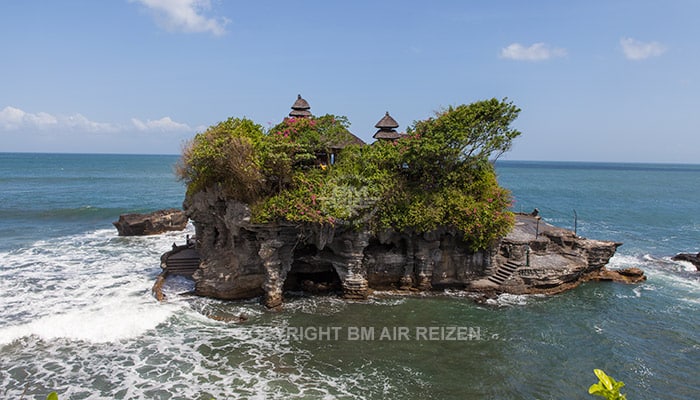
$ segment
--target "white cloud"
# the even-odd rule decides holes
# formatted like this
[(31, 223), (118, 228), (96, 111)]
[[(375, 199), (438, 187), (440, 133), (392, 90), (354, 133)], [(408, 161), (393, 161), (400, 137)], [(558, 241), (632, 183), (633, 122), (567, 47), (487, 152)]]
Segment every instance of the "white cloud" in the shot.
[(145, 122), (135, 118), (131, 118), (131, 124), (119, 124), (93, 121), (79, 113), (68, 116), (54, 115), (44, 112), (30, 113), (15, 107), (8, 106), (0, 111), (0, 131), (43, 130), (49, 129), (74, 132), (105, 133), (125, 132), (137, 130), (144, 132), (193, 132), (194, 130), (187, 124), (174, 121), (169, 117), (165, 117), (155, 120), (146, 120)]
[(661, 55), (666, 51), (666, 47), (660, 43), (655, 41), (649, 42), (643, 42), (630, 38), (622, 38), (620, 42), (624, 54), (627, 59), (637, 61), (646, 59), (652, 57), (656, 57)]
[(0, 113), (0, 126), (5, 130), (11, 130), (15, 129), (24, 123), (24, 117), (25, 113), (22, 110), (12, 107), (7, 106)]
[(164, 132), (169, 131), (192, 131), (192, 128), (188, 125), (183, 123), (179, 123), (173, 120), (169, 117), (164, 117), (157, 120), (148, 120), (144, 122), (138, 119), (134, 118), (131, 119), (132, 124), (140, 131), (150, 131), (155, 130)]
[(165, 29), (171, 31), (179, 31), (189, 33), (209, 32), (217, 36), (223, 35), (226, 32), (224, 27), (230, 21), (225, 18), (209, 18), (203, 15), (203, 12), (211, 9), (211, 5), (210, 0), (129, 0), (132, 2), (137, 2), (142, 4), (154, 13), (158, 24)]
[(61, 127), (65, 127), (73, 130), (97, 133), (110, 133), (119, 131), (119, 127), (110, 123), (96, 122), (90, 120), (81, 114), (78, 113), (67, 117), (59, 117), (59, 120)]
[(36, 114), (25, 114), (25, 118), (32, 124), (43, 127), (48, 127), (55, 126), (59, 121), (52, 115), (44, 112), (40, 112)]
[(8, 106), (0, 111), (0, 128), (4, 130), (16, 130), (25, 127), (37, 128), (42, 129), (58, 125), (58, 120), (55, 116), (42, 112), (35, 114), (29, 113), (14, 107)]
[(542, 61), (554, 58), (563, 57), (567, 55), (566, 49), (553, 47), (547, 44), (539, 42), (527, 47), (526, 47), (519, 43), (514, 43), (502, 49), (500, 55), (501, 58), (523, 61)]

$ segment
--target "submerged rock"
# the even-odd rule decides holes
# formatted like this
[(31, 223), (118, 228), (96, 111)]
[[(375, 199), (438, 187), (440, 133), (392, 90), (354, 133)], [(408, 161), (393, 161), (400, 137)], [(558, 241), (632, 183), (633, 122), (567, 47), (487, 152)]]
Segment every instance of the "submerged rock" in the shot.
[(179, 231), (184, 230), (188, 222), (188, 218), (184, 211), (176, 209), (166, 209), (144, 214), (136, 214), (138, 213), (120, 215), (119, 220), (112, 223), (118, 231), (119, 236), (138, 236), (158, 234), (169, 231)]
[(271, 309), (282, 306), (285, 291), (324, 292), (337, 289), (348, 299), (365, 299), (372, 290), (430, 291), (452, 288), (465, 289), (486, 293), (556, 293), (576, 286), (604, 267), (621, 243), (580, 238), (570, 231), (549, 225), (532, 215), (518, 215), (516, 226), (510, 234), (488, 249), (474, 252), (459, 232), (445, 228), (427, 233), (417, 233), (388, 231), (376, 233), (366, 229), (337, 224), (333, 226), (301, 223), (255, 224), (250, 223), (250, 209), (246, 204), (231, 200), (215, 190), (193, 193), (186, 199), (185, 210), (194, 223), (201, 263), (193, 276), (196, 294), (223, 299), (242, 299), (262, 296), (264, 304)]

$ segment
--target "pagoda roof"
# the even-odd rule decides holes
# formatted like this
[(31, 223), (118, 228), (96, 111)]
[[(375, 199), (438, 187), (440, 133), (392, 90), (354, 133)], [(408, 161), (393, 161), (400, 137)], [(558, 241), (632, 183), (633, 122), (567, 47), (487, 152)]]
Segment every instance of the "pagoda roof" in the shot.
[(311, 117), (312, 115), (310, 111), (306, 110), (295, 110), (293, 109), (289, 114), (290, 117)]
[(289, 114), (290, 117), (311, 117), (312, 115), (310, 111), (309, 111), (311, 107), (307, 101), (301, 97), (300, 93), (292, 106), (292, 110)]
[(395, 131), (397, 130), (379, 129), (373, 136), (374, 139), (383, 140), (394, 140), (400, 138), (401, 136), (400, 134)]
[(309, 104), (306, 100), (302, 98), (300, 94), (299, 94), (296, 101), (294, 103), (291, 108), (297, 110), (307, 110), (311, 108)]
[(392, 129), (397, 128), (399, 125), (397, 121), (395, 120), (390, 116), (388, 110), (385, 115), (375, 126), (376, 128), (383, 129), (387, 129), (385, 128)]

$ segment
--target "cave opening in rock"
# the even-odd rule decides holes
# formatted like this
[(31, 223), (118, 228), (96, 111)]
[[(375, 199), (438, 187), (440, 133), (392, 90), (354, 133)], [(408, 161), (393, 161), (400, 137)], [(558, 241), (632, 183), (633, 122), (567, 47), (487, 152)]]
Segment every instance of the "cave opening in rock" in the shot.
[(314, 294), (330, 294), (342, 291), (342, 281), (337, 273), (331, 263), (319, 256), (319, 252), (315, 246), (306, 246), (295, 250), (294, 256), (294, 260), (285, 280), (284, 287), (284, 291), (301, 291)]

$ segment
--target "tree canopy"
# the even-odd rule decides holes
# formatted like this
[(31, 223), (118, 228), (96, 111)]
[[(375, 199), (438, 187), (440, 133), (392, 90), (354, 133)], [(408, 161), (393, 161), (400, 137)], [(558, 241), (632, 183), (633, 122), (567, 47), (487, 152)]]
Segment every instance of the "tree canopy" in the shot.
[[(508, 209), (511, 202), (510, 193), (498, 185), (492, 161), (508, 150), (520, 132), (510, 126), (521, 111), (508, 100), (492, 99), (443, 109), (431, 118), (413, 123), (405, 136), (393, 141), (381, 141), (365, 146), (354, 145), (347, 118), (330, 115), (306, 118), (288, 118), (268, 130), (248, 119), (229, 118), (196, 135), (184, 148), (177, 175), (188, 184), (188, 194), (216, 185), (230, 198), (250, 204), (254, 223), (266, 223), (281, 221), (329, 224), (343, 223), (369, 227), (376, 230), (391, 229), (402, 231), (427, 232), (441, 227), (461, 233), (474, 249), (484, 248), (511, 229), (514, 219)], [(330, 154), (339, 147), (344, 147), (334, 164), (330, 164)]]

